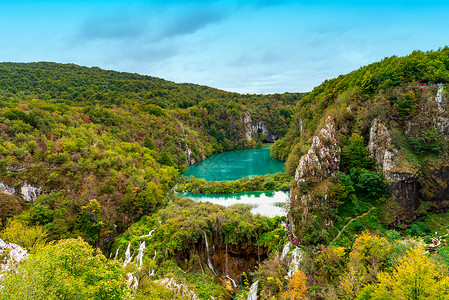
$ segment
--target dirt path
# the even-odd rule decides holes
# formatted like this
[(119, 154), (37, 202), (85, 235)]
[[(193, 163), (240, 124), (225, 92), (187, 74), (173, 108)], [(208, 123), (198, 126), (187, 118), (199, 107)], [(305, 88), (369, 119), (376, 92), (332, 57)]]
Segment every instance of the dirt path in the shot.
[(358, 216), (351, 219), (339, 232), (336, 237), (332, 240), (330, 244), (332, 244), (340, 237), (342, 233), (350, 223), (357, 219), (367, 215), (368, 214), (372, 211), (375, 207), (372, 206), (368, 211)]

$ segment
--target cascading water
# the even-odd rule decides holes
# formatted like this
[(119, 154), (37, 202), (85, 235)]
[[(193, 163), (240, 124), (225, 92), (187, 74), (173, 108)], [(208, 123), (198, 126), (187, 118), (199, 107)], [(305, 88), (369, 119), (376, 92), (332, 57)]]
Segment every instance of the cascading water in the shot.
[(131, 242), (129, 242), (127, 248), (125, 252), (125, 257), (123, 267), (127, 267), (125, 266), (130, 263), (132, 259), (131, 253), (130, 252), (130, 248)]
[(146, 247), (145, 245), (145, 241), (141, 241), (143, 242), (140, 242), (137, 256), (136, 257), (136, 261), (139, 271), (142, 265), (143, 255), (143, 254)]
[(284, 259), (288, 253), (290, 249), (290, 244), (292, 243), (288, 242), (287, 242), (284, 247), (282, 251), (281, 258), (282, 259)]
[(258, 288), (259, 280), (257, 280), (251, 285), (247, 299), (248, 300), (257, 300), (257, 292)]
[(292, 260), (289, 266), (288, 274), (288, 278), (290, 278), (293, 274), (299, 270), (299, 265), (303, 255), (303, 251), (300, 249), (295, 247), (295, 249), (291, 252)]
[(228, 246), (226, 243), (225, 250), (226, 248), (225, 253), (225, 274), (226, 274), (225, 278), (229, 279), (231, 282), (235, 290), (237, 287), (236, 283), (228, 274)]
[(234, 289), (237, 289), (237, 285), (236, 282), (229, 276), (227, 275), (224, 277), (230, 280), (232, 284)]
[(115, 256), (114, 258), (115, 260), (118, 256), (119, 251), (120, 247), (119, 246), (116, 250)]
[(215, 275), (217, 276), (217, 275), (214, 269), (210, 260), (209, 247), (206, 233), (204, 231), (204, 233), (206, 248), (207, 262), (208, 266)]
[(147, 237), (152, 236), (152, 235), (154, 231), (154, 229), (150, 230), (148, 234), (139, 236), (139, 238)]
[(135, 273), (127, 273), (126, 277), (127, 277), (128, 282), (128, 286), (133, 289), (136, 290), (138, 286), (139, 283), (137, 277), (133, 274)]

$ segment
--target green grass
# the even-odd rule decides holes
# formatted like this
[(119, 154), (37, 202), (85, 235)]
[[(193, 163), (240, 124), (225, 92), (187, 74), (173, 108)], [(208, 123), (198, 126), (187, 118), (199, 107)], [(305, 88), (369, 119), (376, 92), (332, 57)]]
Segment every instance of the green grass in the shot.
[(442, 214), (428, 213), (428, 215), (424, 221), (431, 229), (433, 233), (434, 232), (437, 231), (438, 233), (443, 235), (447, 233), (449, 229), (449, 211), (446, 212)]

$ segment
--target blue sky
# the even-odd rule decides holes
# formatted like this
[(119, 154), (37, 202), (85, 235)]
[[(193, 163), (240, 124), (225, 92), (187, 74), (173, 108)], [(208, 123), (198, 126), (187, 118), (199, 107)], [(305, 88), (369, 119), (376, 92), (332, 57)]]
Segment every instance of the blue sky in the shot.
[(243, 93), (308, 92), (324, 80), (344, 74), (370, 63), (391, 55), (404, 56), (415, 50), (434, 50), (449, 45), (449, 1), (299, 1), (278, 0), (220, 1), (51, 1), (0, 1), (0, 61), (26, 62), (39, 61), (51, 61), (91, 66), (155, 76), (178, 82), (190, 82)]

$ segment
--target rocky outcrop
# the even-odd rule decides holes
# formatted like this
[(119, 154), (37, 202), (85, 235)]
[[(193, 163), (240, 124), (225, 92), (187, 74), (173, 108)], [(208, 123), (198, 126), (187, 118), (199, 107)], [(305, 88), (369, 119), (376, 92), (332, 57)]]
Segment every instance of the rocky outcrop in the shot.
[(396, 217), (394, 224), (410, 223), (412, 221), (416, 218), (416, 212), (420, 205), (420, 185), (419, 178), (411, 172), (388, 172), (383, 175), (390, 184), (392, 195), (397, 203), (400, 205), (401, 209)]
[(259, 135), (259, 134), (263, 134), (268, 142), (273, 143), (278, 139), (278, 137), (267, 130), (266, 126), (263, 121), (254, 122), (249, 114), (246, 114), (244, 118), (244, 122), (245, 126), (246, 129), (245, 134), (247, 141), (256, 140), (258, 139)]
[(447, 115), (446, 106), (447, 108), (447, 102), (444, 96), (444, 86), (440, 85), (436, 95), (435, 100), (438, 106), (438, 110), (440, 114), (440, 115), (436, 123), (436, 125), (440, 130), (441, 133), (447, 136), (449, 136), (449, 118)]
[(368, 146), (368, 153), (369, 157), (375, 161), (378, 169), (387, 172), (395, 167), (395, 162), (398, 155), (398, 151), (392, 148), (392, 138), (390, 133), (386, 126), (377, 119), (375, 119), (372, 124), (370, 131), (370, 136)]
[[(41, 187), (35, 187), (26, 183), (24, 183), (20, 188), (20, 193), (21, 196), (24, 200), (28, 202), (33, 203), (35, 199), (39, 196), (41, 189)], [(8, 185), (2, 182), (0, 182), (0, 193), (6, 194), (11, 196), (15, 194), (20, 194), (16, 193), (16, 191), (12, 186), (8, 186)]]
[(197, 300), (198, 298), (193, 291), (190, 290), (188, 286), (177, 282), (172, 278), (166, 278), (159, 280), (155, 281), (155, 283), (166, 287), (177, 295), (183, 299)]
[(21, 187), (21, 194), (24, 200), (28, 202), (33, 203), (34, 201), (39, 195), (41, 188), (37, 188), (26, 183)]
[(420, 205), (420, 198), (419, 194), (420, 186), (420, 180), (414, 167), (407, 163), (400, 150), (396, 149), (392, 142), (392, 135), (385, 124), (378, 119), (372, 121), (368, 146), (368, 155), (375, 163), (378, 170), (383, 172), (384, 177), (390, 184), (392, 195), (395, 199), (402, 209), (397, 217), (396, 224), (410, 221), (415, 217), (416, 211)]
[[(187, 144), (186, 140), (189, 140), (189, 130), (185, 129), (183, 124), (179, 124), (181, 130), (184, 136), (182, 140), (183, 144), (182, 149), (179, 149), (184, 152), (186, 156), (186, 160), (187, 166), (190, 166), (200, 161), (205, 159), (206, 157), (204, 154), (204, 150), (200, 149), (199, 148), (200, 155), (196, 155), (189, 145)], [(198, 159), (195, 159), (195, 155), (197, 158)], [(194, 145), (192, 147), (195, 149)]]
[(392, 136), (388, 128), (377, 119), (375, 119), (372, 124), (370, 132), (370, 138), (368, 146), (369, 155), (375, 162), (379, 171), (382, 171), (385, 179), (389, 182), (393, 198), (400, 206), (400, 210), (393, 225), (409, 223), (420, 217), (420, 207), (422, 204), (425, 210), (436, 212), (443, 212), (449, 208), (449, 165), (438, 163), (434, 163), (437, 165), (424, 165), (420, 167), (420, 171), (408, 161), (402, 149), (396, 149), (392, 142)]
[(9, 195), (11, 196), (15, 194), (15, 189), (13, 187), (9, 186), (2, 182), (0, 182), (0, 193)]
[(320, 182), (325, 179), (336, 175), (339, 169), (340, 159), (340, 148), (337, 144), (335, 136), (334, 119), (330, 116), (328, 116), (326, 123), (317, 136), (314, 137), (312, 144), (307, 153), (301, 157), (300, 161), (295, 173), (295, 180), (298, 184), (307, 180), (314, 182)]
[(14, 269), (18, 266), (16, 265), (25, 259), (26, 259), (28, 255), (26, 250), (23, 249), (18, 245), (11, 243), (6, 243), (0, 238), (0, 279), (3, 278), (4, 273)]
[(250, 245), (243, 243), (239, 245), (214, 245), (211, 252), (211, 262), (215, 269), (218, 275), (223, 277), (228, 276), (230, 277), (238, 283), (241, 282), (241, 274), (244, 272), (248, 274), (252, 272), (257, 264), (268, 257), (264, 248)]
[[(297, 185), (291, 191), (290, 205), (291, 207), (290, 214), (292, 218), (292, 225), (296, 224), (296, 232), (297, 236), (301, 236), (306, 227), (302, 225), (309, 224), (311, 219), (318, 218), (324, 226), (328, 228), (333, 226), (334, 222), (327, 209), (329, 200), (329, 187), (332, 186), (332, 178), (337, 175), (340, 165), (340, 158), (341, 150), (337, 143), (335, 135), (335, 130), (334, 119), (329, 115), (326, 122), (317, 135), (313, 137), (312, 143), (307, 153), (302, 156), (295, 173), (295, 181)], [(305, 191), (302, 187), (306, 186)]]

